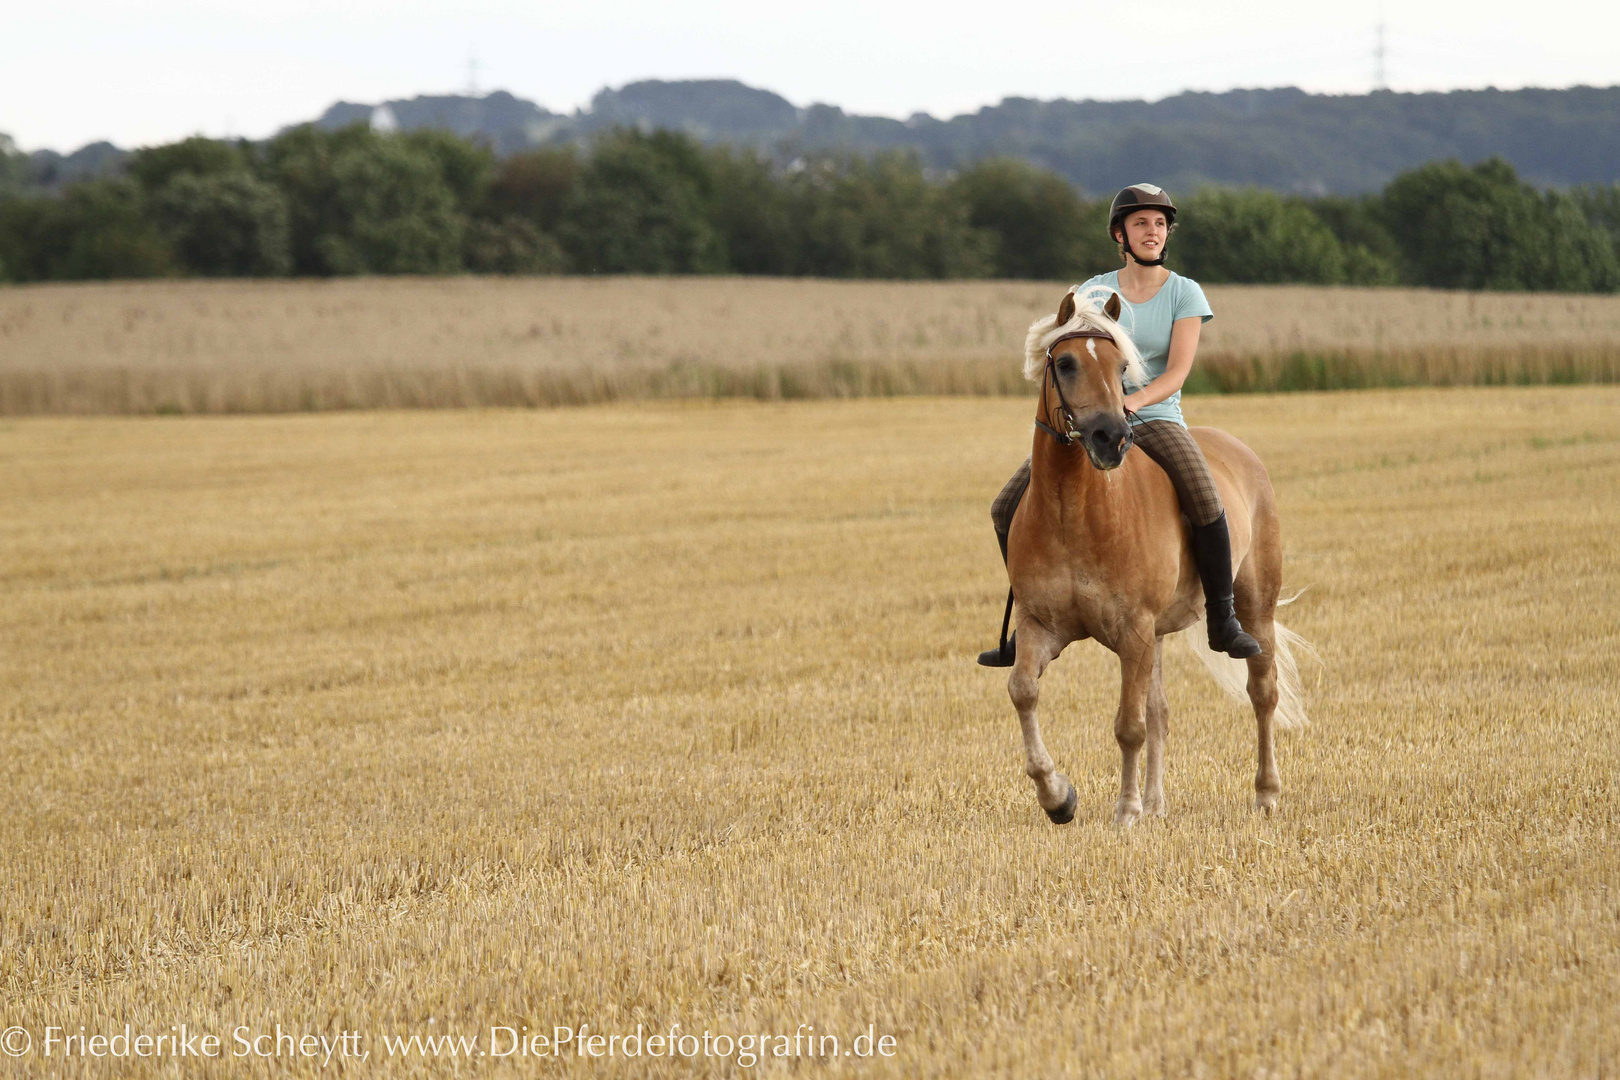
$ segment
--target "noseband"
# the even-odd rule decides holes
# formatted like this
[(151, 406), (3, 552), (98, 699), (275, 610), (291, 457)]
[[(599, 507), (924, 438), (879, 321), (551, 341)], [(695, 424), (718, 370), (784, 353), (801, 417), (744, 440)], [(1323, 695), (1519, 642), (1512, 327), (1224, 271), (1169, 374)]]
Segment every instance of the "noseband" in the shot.
[[(1057, 345), (1070, 340), (1084, 338), (1102, 339), (1118, 346), (1112, 335), (1104, 330), (1085, 328), (1060, 335), (1046, 349), (1041, 399), (1046, 409), (1046, 386), (1049, 379), (1059, 398), (1061, 414), (1067, 432), (1062, 432), (1038, 417), (1035, 421), (1038, 428), (1045, 431), (1063, 446), (1071, 446), (1082, 437), (1077, 429), (1077, 422), (1063, 392), (1055, 371), (1055, 362), (1053, 351)], [(1128, 423), (1125, 449), (1129, 450), (1134, 441)], [(1136, 414), (1125, 410), (1128, 419)]]

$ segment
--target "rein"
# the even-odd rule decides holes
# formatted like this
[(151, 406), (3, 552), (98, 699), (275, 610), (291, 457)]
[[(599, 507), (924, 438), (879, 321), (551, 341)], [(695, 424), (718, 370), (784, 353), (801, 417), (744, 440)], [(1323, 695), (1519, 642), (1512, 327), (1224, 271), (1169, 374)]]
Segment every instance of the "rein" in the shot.
[[(1041, 398), (1043, 409), (1050, 420), (1050, 411), (1046, 404), (1046, 387), (1049, 380), (1059, 399), (1061, 416), (1068, 431), (1062, 432), (1037, 416), (1035, 422), (1036, 426), (1051, 435), (1060, 445), (1071, 446), (1081, 437), (1076, 428), (1076, 420), (1063, 392), (1055, 371), (1055, 362), (1053, 351), (1057, 345), (1069, 340), (1084, 338), (1102, 339), (1117, 345), (1111, 333), (1097, 329), (1085, 328), (1064, 334), (1055, 339), (1047, 348), (1043, 372)], [(1126, 408), (1125, 412), (1128, 422), (1137, 415)], [(1126, 448), (1133, 444), (1134, 440), (1128, 430)]]

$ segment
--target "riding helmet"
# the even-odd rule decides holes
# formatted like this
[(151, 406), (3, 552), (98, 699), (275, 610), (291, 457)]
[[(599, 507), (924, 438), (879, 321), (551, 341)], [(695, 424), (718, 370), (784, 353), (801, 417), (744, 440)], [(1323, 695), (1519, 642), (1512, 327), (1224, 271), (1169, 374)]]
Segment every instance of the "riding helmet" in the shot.
[(1153, 184), (1141, 183), (1123, 188), (1114, 198), (1111, 206), (1108, 230), (1111, 238), (1125, 216), (1133, 211), (1141, 209), (1156, 209), (1164, 212), (1168, 225), (1174, 225), (1177, 212), (1175, 205), (1169, 193)]

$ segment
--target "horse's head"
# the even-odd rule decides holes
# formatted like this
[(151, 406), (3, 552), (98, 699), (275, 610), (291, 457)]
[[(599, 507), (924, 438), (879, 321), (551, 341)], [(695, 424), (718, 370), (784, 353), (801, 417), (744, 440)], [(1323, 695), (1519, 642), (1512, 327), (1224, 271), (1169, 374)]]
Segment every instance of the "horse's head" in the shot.
[(1064, 296), (1055, 318), (1041, 319), (1030, 328), (1030, 343), (1034, 347), (1026, 357), (1026, 375), (1033, 376), (1033, 362), (1039, 362), (1042, 391), (1037, 413), (1037, 425), (1065, 445), (1080, 444), (1095, 467), (1104, 471), (1118, 468), (1131, 444), (1130, 427), (1123, 408), (1125, 374), (1141, 362), (1134, 348), (1116, 321), (1122, 309), (1119, 297), (1111, 292), (1099, 308), (1093, 296), (1077, 299), (1073, 289)]

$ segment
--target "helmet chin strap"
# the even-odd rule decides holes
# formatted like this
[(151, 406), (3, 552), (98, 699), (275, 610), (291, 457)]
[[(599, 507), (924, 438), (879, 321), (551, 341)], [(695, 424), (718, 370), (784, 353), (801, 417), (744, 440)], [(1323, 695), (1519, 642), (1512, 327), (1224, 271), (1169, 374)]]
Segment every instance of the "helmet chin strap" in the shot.
[(1162, 253), (1157, 260), (1142, 260), (1132, 249), (1128, 240), (1128, 236), (1123, 228), (1121, 228), (1121, 241), (1125, 251), (1130, 257), (1140, 265), (1157, 267), (1165, 264), (1165, 257)]

